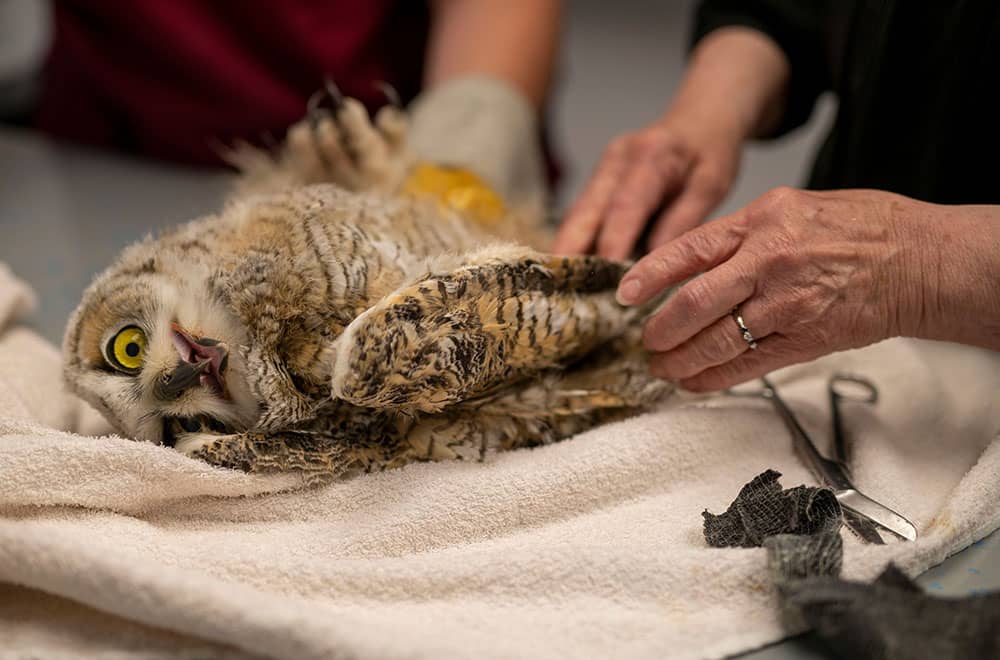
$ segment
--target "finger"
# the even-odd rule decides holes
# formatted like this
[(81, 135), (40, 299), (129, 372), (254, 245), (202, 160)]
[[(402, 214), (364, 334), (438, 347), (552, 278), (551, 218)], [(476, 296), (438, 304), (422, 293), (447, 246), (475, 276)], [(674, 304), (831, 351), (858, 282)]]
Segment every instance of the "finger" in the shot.
[(689, 281), (668, 299), (659, 311), (646, 322), (643, 333), (644, 344), (647, 349), (656, 352), (669, 351), (684, 343), (709, 326), (730, 313), (732, 309), (753, 295), (755, 287), (755, 279), (745, 265), (725, 264)]
[(724, 389), (764, 375), (782, 367), (814, 359), (822, 355), (824, 351), (812, 350), (803, 350), (800, 343), (780, 334), (773, 334), (759, 342), (757, 351), (748, 351), (731, 361), (708, 369), (688, 378), (681, 380), (682, 387), (694, 391), (715, 391)]
[[(727, 363), (751, 349), (732, 313), (728, 313), (717, 321), (688, 340), (671, 350), (655, 354), (651, 359), (651, 372), (660, 379), (680, 380), (693, 376), (713, 367)], [(758, 298), (753, 298), (739, 306), (739, 314), (756, 342), (774, 332), (775, 310)]]
[(630, 255), (650, 216), (666, 195), (675, 191), (680, 183), (685, 171), (685, 164), (679, 153), (671, 152), (664, 154), (646, 151), (642, 156), (630, 162), (629, 169), (621, 183), (614, 192), (604, 213), (606, 219), (603, 223), (597, 241), (597, 254), (610, 259), (625, 259)]
[(644, 303), (670, 286), (696, 274), (718, 265), (731, 257), (743, 242), (747, 232), (746, 214), (741, 211), (705, 224), (688, 232), (639, 260), (625, 275), (619, 285), (617, 297), (620, 304), (631, 305)]
[(728, 186), (719, 183), (722, 179), (716, 175), (712, 169), (704, 164), (700, 164), (691, 172), (688, 182), (683, 191), (660, 216), (655, 225), (648, 242), (649, 249), (653, 250), (695, 227), (704, 220), (726, 195)]
[(627, 146), (625, 142), (617, 141), (610, 146), (587, 186), (567, 215), (552, 246), (552, 252), (559, 254), (577, 254), (587, 252), (594, 243), (604, 217), (605, 210), (620, 180), (627, 162)]

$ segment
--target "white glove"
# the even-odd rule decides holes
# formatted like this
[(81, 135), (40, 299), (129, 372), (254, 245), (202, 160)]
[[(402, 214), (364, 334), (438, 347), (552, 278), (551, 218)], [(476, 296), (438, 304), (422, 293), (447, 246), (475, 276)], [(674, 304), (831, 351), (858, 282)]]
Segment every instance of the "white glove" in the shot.
[(546, 197), (543, 160), (538, 138), (539, 128), (535, 113), (528, 100), (510, 85), (498, 79), (485, 76), (472, 76), (451, 80), (423, 93), (414, 100), (409, 108), (410, 122), (408, 140), (410, 151), (421, 161), (467, 169), (476, 174), (507, 202), (515, 206), (529, 203), (540, 204)]

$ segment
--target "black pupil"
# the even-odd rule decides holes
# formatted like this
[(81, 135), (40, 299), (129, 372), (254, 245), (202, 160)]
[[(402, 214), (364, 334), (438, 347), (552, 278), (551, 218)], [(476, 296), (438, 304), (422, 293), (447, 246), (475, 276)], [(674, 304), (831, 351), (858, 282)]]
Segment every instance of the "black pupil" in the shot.
[(126, 354), (131, 357), (136, 357), (140, 352), (140, 346), (135, 342), (131, 342), (126, 345), (125, 350)]
[(181, 418), (180, 423), (181, 427), (187, 432), (192, 433), (199, 431), (201, 428), (201, 423), (197, 419), (193, 418)]

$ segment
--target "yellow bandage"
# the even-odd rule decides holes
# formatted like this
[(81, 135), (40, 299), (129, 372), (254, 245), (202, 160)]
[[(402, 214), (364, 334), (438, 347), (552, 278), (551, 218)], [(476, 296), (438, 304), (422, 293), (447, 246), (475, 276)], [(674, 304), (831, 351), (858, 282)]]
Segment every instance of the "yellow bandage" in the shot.
[(417, 196), (434, 197), (445, 207), (458, 212), (476, 222), (488, 226), (493, 225), (503, 217), (505, 210), (503, 199), (475, 174), (465, 169), (427, 163), (423, 163), (416, 166), (410, 174), (403, 186), (403, 192)]

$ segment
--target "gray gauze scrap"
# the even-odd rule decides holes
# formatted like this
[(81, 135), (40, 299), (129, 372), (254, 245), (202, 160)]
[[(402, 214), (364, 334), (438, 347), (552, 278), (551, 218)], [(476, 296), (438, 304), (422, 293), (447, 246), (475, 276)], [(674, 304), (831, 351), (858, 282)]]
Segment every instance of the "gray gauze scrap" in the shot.
[(843, 518), (839, 503), (829, 489), (801, 486), (785, 490), (778, 484), (779, 473), (769, 469), (746, 484), (726, 512), (719, 515), (703, 512), (705, 540), (713, 547), (766, 547), (768, 554), (768, 568), (779, 590), (785, 618), (790, 629), (812, 628), (839, 656), (875, 660), (928, 660), (942, 658), (1000, 658), (1000, 593), (977, 594), (964, 598), (936, 598), (927, 595), (892, 564), (871, 585), (839, 579), (843, 555), (840, 529)]
[(839, 503), (830, 489), (805, 486), (783, 489), (778, 480), (781, 473), (768, 469), (743, 486), (736, 498), (724, 513), (716, 515), (704, 510), (704, 537), (709, 545), (715, 547), (761, 547), (765, 538), (779, 534), (810, 535), (821, 533), (838, 534), (842, 520), (842, 511)]
[(876, 660), (935, 660), (943, 658), (1000, 658), (1000, 592), (976, 594), (963, 598), (930, 597), (891, 563), (880, 577), (870, 584), (856, 583), (830, 577), (814, 577), (786, 582), (779, 588), (785, 609), (814, 630), (840, 657)]

